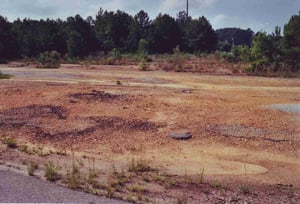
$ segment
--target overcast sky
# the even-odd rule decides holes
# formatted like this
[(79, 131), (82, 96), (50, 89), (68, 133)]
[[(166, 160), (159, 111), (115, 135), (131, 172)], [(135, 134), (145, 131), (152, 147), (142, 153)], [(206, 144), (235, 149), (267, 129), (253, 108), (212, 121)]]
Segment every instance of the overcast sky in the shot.
[[(79, 14), (85, 18), (88, 16), (95, 16), (100, 7), (106, 10), (115, 10), (119, 9), (133, 15), (142, 9), (149, 13), (152, 19), (156, 17), (158, 13), (167, 13), (175, 17), (179, 10), (185, 10), (186, 0), (0, 0), (0, 15), (7, 17), (11, 22), (18, 17), (22, 19), (26, 17), (33, 19), (48, 18), (60, 18), (64, 19), (69, 16), (73, 16)], [(300, 0), (190, 0), (190, 15), (196, 18), (200, 16), (205, 16), (211, 23), (214, 29), (226, 27), (233, 27), (250, 28), (255, 31), (263, 30), (271, 33), (276, 25), (282, 26), (287, 23), (291, 16), (298, 13), (300, 9)]]

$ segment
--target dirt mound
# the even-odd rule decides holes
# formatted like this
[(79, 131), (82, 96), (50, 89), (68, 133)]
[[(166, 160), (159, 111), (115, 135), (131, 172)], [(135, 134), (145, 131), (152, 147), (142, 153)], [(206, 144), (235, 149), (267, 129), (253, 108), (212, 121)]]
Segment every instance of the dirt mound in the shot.
[(69, 97), (76, 99), (84, 100), (90, 102), (88, 101), (93, 101), (110, 102), (116, 100), (120, 100), (126, 98), (126, 96), (124, 95), (115, 94), (109, 93), (102, 91), (93, 90), (92, 92), (88, 93), (78, 93), (70, 94)]
[(28, 124), (30, 124), (34, 122), (37, 118), (53, 118), (61, 120), (67, 118), (67, 111), (64, 107), (60, 106), (44, 105), (31, 105), (23, 107), (15, 108), (14, 108), (4, 111), (0, 113), (0, 127), (8, 127), (19, 128)]

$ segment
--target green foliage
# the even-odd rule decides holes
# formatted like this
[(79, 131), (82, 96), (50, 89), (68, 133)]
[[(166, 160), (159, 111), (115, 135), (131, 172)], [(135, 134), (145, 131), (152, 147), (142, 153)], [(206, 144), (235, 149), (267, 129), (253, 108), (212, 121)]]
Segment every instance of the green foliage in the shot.
[(298, 15), (296, 15), (292, 16), (288, 23), (285, 25), (284, 30), (284, 48), (285, 46), (284, 53), (284, 57), (286, 64), (290, 67), (291, 71), (298, 72), (300, 71), (300, 11)]
[(181, 32), (183, 33), (182, 40), (181, 44), (182, 50), (192, 53), (199, 52), (204, 52), (209, 53), (216, 50), (217, 42), (217, 37), (211, 25), (207, 19), (203, 16), (197, 19), (187, 19), (185, 23), (181, 26)]
[(38, 60), (40, 64), (39, 67), (42, 68), (59, 68), (60, 64), (60, 54), (58, 52), (54, 51), (47, 51), (41, 54), (40, 53)]
[[(230, 45), (231, 48), (232, 45), (237, 46), (241, 45), (244, 46), (251, 46), (252, 42), (252, 39), (254, 35), (254, 32), (250, 29), (249, 28), (245, 30), (244, 29), (236, 28), (224, 28), (220, 29), (217, 29), (216, 32), (218, 39), (221, 44), (225, 44)], [(225, 50), (219, 49), (221, 51), (230, 51), (230, 49), (229, 50)]]
[(1, 16), (0, 17), (0, 63), (2, 60), (11, 59), (16, 57), (20, 54), (19, 53), (17, 49), (16, 39), (15, 39), (11, 30), (12, 25), (7, 20), (7, 19)]
[(58, 172), (59, 168), (59, 167), (54, 165), (52, 161), (50, 161), (46, 164), (45, 165), (45, 175), (46, 179), (52, 182), (54, 182), (59, 179), (61, 178), (61, 177)]
[(233, 55), (234, 61), (237, 61), (248, 62), (252, 60), (251, 57), (251, 51), (250, 47), (246, 46), (245, 46), (239, 45), (241, 46), (237, 46), (232, 49), (232, 53)]
[(174, 18), (166, 14), (162, 15), (163, 14), (159, 14), (153, 22), (153, 26), (151, 34), (153, 39), (152, 46), (151, 44), (152, 50), (152, 52), (157, 53), (168, 53), (172, 52), (172, 49), (178, 45), (180, 41), (181, 37), (181, 32), (179, 27)]

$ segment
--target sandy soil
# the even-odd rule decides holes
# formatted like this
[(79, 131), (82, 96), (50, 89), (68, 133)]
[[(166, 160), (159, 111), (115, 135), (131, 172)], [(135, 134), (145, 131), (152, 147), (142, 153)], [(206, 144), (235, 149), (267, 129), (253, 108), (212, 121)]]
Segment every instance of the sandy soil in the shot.
[[(189, 201), (216, 202), (220, 199), (229, 202), (239, 190), (225, 190), (225, 195), (218, 193), (220, 189), (210, 191), (211, 198), (202, 189), (212, 188), (212, 184), (217, 182), (232, 186), (243, 192), (237, 193), (238, 203), (244, 201), (254, 202), (259, 201), (271, 202), (279, 200), (296, 203), (300, 201), (300, 124), (299, 115), (271, 109), (265, 107), (274, 104), (300, 104), (300, 79), (281, 79), (240, 76), (219, 76), (158, 71), (144, 72), (138, 71), (136, 67), (110, 67), (100, 66), (92, 68), (66, 65), (56, 70), (45, 70), (30, 68), (0, 68), (1, 72), (15, 75), (13, 79), (0, 81), (0, 125), (2, 139), (9, 137), (15, 138), (20, 144), (38, 147), (50, 152), (43, 159), (34, 158), (40, 162), (51, 159), (61, 163), (68, 163), (72, 156), (58, 156), (50, 153), (61, 151), (71, 152), (86, 162), (84, 158), (93, 158), (98, 169), (104, 172), (111, 170), (111, 164), (122, 170), (135, 157), (141, 157), (151, 165), (176, 178), (194, 177), (203, 171), (206, 186), (196, 187), (183, 181), (179, 185), (166, 189), (154, 182), (155, 187), (140, 183), (147, 191), (146, 196), (151, 200), (160, 199), (167, 203), (166, 198), (177, 198), (182, 191)], [(33, 159), (32, 155), (28, 155), (21, 151), (9, 150), (2, 145), (0, 159), (4, 165), (20, 166), (24, 160)], [(192, 139), (184, 141), (172, 140), (169, 134), (186, 130), (192, 133)], [(252, 195), (245, 195), (245, 189), (240, 186), (252, 186)], [(270, 196), (263, 192), (273, 192)], [(185, 192), (188, 184), (189, 193)], [(117, 85), (118, 80), (122, 85)]]

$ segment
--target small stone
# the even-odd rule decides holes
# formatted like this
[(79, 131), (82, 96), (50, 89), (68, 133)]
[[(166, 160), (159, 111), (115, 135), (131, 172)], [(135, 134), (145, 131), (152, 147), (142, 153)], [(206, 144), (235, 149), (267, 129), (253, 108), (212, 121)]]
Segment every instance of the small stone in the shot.
[(181, 132), (172, 133), (171, 132), (170, 137), (176, 140), (187, 140), (192, 138), (192, 133), (187, 131), (179, 131)]

